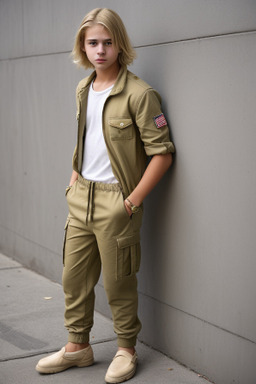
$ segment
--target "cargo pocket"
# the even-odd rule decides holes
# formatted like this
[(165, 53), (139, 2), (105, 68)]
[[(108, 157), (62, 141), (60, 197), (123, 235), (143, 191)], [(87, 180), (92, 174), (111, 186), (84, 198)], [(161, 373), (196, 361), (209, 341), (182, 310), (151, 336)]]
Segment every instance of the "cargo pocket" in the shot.
[(133, 123), (131, 119), (127, 119), (117, 118), (115, 119), (111, 119), (109, 120), (110, 130), (110, 136), (111, 140), (115, 141), (120, 140), (128, 140), (133, 138)]
[(66, 243), (67, 231), (69, 223), (69, 219), (67, 219), (64, 229), (64, 233), (63, 246), (63, 266), (65, 266), (65, 249)]
[(117, 239), (116, 272), (116, 279), (119, 280), (125, 277), (135, 275), (139, 270), (141, 257), (140, 238), (140, 233), (138, 232), (132, 235), (121, 237)]

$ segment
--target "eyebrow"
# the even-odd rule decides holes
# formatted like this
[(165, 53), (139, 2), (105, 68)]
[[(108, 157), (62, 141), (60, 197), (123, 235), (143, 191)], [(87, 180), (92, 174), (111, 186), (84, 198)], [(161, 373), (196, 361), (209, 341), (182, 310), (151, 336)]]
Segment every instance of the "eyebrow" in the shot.
[[(97, 39), (91, 38), (93, 39), (86, 39), (86, 41), (97, 41), (102, 39)], [(113, 40), (110, 38), (109, 39), (105, 39), (101, 41), (108, 42)]]

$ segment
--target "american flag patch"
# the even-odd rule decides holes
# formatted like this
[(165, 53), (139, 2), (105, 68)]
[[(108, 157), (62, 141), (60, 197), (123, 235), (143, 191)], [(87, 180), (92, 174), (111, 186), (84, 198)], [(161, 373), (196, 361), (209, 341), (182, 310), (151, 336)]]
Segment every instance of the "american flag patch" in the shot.
[(157, 128), (160, 128), (167, 125), (167, 122), (165, 118), (163, 113), (159, 115), (154, 117), (153, 120), (154, 118), (154, 122)]

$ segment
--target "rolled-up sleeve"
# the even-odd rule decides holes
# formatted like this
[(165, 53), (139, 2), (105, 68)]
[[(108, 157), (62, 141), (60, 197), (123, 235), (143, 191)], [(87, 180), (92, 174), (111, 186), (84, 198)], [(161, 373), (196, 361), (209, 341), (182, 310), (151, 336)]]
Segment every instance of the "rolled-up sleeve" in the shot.
[(143, 141), (145, 151), (148, 156), (152, 156), (158, 154), (175, 153), (175, 147), (173, 143), (170, 139), (169, 129), (161, 108), (161, 99), (159, 94), (153, 89), (147, 89), (144, 93), (139, 101), (136, 116), (136, 124), (139, 128), (141, 140)]

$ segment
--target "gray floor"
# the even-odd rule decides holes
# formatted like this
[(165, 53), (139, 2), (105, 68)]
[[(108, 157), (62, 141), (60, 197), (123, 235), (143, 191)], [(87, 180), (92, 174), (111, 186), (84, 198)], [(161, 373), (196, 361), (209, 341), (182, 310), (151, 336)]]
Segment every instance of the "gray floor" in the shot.
[[(95, 365), (85, 368), (72, 368), (56, 375), (40, 375), (35, 370), (36, 362), (48, 353), (59, 350), (65, 343), (67, 335), (63, 323), (64, 299), (61, 286), (25, 268), (18, 263), (0, 254), (0, 288), (1, 292), (0, 327), (1, 344), (0, 359), (0, 384), (59, 383), (63, 384), (72, 382), (74, 384), (78, 383), (95, 384), (104, 384), (104, 376), (110, 362), (116, 351), (116, 343), (111, 321), (98, 313), (95, 313), (95, 323), (91, 336), (95, 357)], [(136, 376), (129, 383), (192, 384), (210, 384), (207, 380), (158, 352), (138, 342), (137, 348), (139, 363)]]

